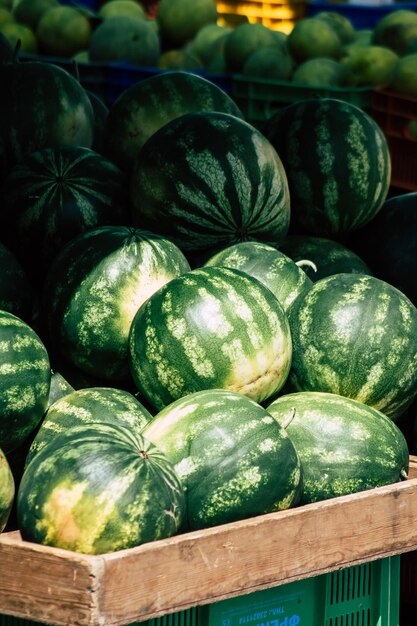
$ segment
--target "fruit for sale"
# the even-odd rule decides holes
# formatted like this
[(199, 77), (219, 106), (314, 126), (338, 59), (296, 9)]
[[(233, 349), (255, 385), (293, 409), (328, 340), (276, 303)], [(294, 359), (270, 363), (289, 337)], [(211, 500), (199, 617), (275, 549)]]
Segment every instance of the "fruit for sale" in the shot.
[(289, 436), (259, 404), (238, 393), (215, 389), (191, 394), (171, 404), (157, 414), (144, 429), (143, 434), (162, 450), (171, 461), (184, 487), (187, 513), (187, 529), (200, 529), (289, 508), (297, 504), (300, 497), (302, 468), (293, 444)]
[(0, 448), (0, 534), (6, 526), (13, 505), (15, 493), (15, 486), (13, 476), (6, 457)]
[(263, 47), (273, 47), (278, 45), (276, 37), (271, 29), (260, 23), (252, 23), (248, 22), (239, 25), (234, 28), (225, 41), (225, 45), (224, 52), (226, 67), (229, 72), (238, 73), (242, 70), (245, 63), (251, 54)]
[(49, 394), (51, 375), (49, 356), (45, 346), (36, 332), (25, 322), (16, 316), (8, 312), (0, 310), (0, 340), (2, 348), (0, 362), (0, 447), (6, 454), (18, 447), (37, 427), (44, 415), (47, 405)]
[(401, 56), (407, 54), (417, 37), (417, 12), (406, 8), (402, 8), (390, 12), (384, 16), (378, 21), (373, 30), (372, 43), (392, 49), (397, 55)]
[(280, 246), (279, 249), (296, 263), (305, 260), (309, 260), (313, 265), (303, 264), (302, 268), (312, 281), (316, 282), (324, 277), (339, 273), (367, 274), (372, 275), (372, 271), (366, 262), (352, 250), (339, 242), (325, 238), (306, 235), (289, 235)]
[(293, 260), (273, 247), (259, 242), (252, 241), (250, 242), (242, 242), (224, 248), (213, 255), (204, 263), (204, 267), (221, 266), (242, 271), (257, 279), (272, 291), (279, 301), (285, 312), (301, 291), (310, 287), (312, 282), (302, 267), (298, 266)]
[(96, 387), (74, 390), (69, 385), (69, 390), (57, 398), (55, 402), (51, 402), (39, 429), (29, 448), (25, 464), (28, 465), (35, 456), (57, 437), (64, 437), (71, 438), (73, 429), (82, 426), (87, 426), (96, 422), (107, 423), (123, 426), (139, 434), (152, 417), (147, 410), (131, 393), (117, 388), (107, 387)]
[(291, 362), (291, 338), (286, 314), (271, 290), (254, 278), (238, 270), (221, 267), (204, 267), (186, 273), (172, 280), (152, 295), (137, 311), (129, 335), (129, 348), (131, 372), (135, 383), (140, 392), (157, 410), (187, 394), (206, 389), (220, 388), (238, 392), (260, 402), (270, 397), (282, 388), (287, 378)]
[(417, 393), (417, 309), (403, 293), (388, 283), (372, 276), (342, 273), (323, 278), (299, 296), (288, 311), (293, 348), (293, 355), (290, 376), (292, 388), (298, 391), (320, 391), (334, 393), (354, 399), (379, 410), (395, 421), (410, 405)]
[(111, 106), (105, 127), (104, 144), (105, 153), (125, 171), (130, 172), (141, 147), (159, 129), (172, 120), (189, 112), (204, 111), (220, 111), (244, 118), (233, 99), (212, 82), (196, 74), (179, 71), (170, 71), (154, 75), (127, 88)]
[(303, 490), (300, 503), (306, 504), (398, 482), (407, 478), (409, 459), (408, 447), (404, 436), (396, 424), (381, 412), (360, 402), (336, 394), (304, 391), (281, 396), (267, 406), (267, 410), (286, 431), (298, 452), (303, 470)]
[(172, 465), (158, 449), (136, 432), (119, 424), (97, 422), (73, 429), (71, 437), (57, 437), (37, 455), (25, 469), (17, 494), (17, 517), (22, 536), (25, 540), (88, 554), (101, 554), (129, 548), (148, 542), (168, 537), (178, 532), (181, 527), (185, 512), (183, 488)]
[(264, 134), (274, 146), (282, 161), (287, 175), (291, 199), (291, 234), (307, 234), (328, 238), (355, 230), (371, 219), (380, 209), (388, 194), (391, 177), (391, 160), (387, 140), (382, 130), (367, 112), (352, 104), (333, 98), (318, 98), (295, 102), (272, 115), (265, 125)]
[(310, 58), (319, 57), (327, 57), (336, 59), (340, 58), (342, 51), (342, 42), (337, 32), (326, 20), (313, 17), (307, 17), (295, 23), (295, 24), (288, 36), (288, 46), (291, 53), (299, 63)]
[(156, 66), (161, 50), (159, 36), (149, 21), (143, 19), (120, 14), (104, 20), (96, 27), (91, 36), (88, 47), (90, 62), (106, 62), (123, 61), (142, 66)]
[(66, 71), (56, 65), (37, 61), (25, 61), (25, 62), (0, 65), (0, 76), (7, 98), (2, 99), (0, 105), (0, 179), (27, 154), (48, 147), (54, 148), (69, 146), (91, 147), (93, 139), (94, 116), (92, 106), (86, 92), (77, 80)]
[(126, 176), (114, 163), (91, 149), (76, 146), (61, 148), (46, 148), (29, 154), (14, 166), (5, 180), (3, 188), (3, 210), (0, 218), (5, 234), (5, 239), (29, 273), (39, 282), (43, 282), (45, 274), (54, 258), (68, 241), (85, 231), (104, 225), (129, 225), (130, 221)]
[(235, 116), (218, 112), (201, 112), (184, 115), (173, 120), (154, 133), (141, 149), (134, 163), (131, 179), (132, 214), (134, 223), (169, 236), (185, 252), (202, 253), (244, 240), (253, 239), (278, 245), (288, 232), (290, 216), (290, 202), (286, 172), (276, 150), (261, 132)]
[(112, 383), (129, 382), (128, 337), (130, 326), (138, 308), (160, 287), (174, 278), (189, 270), (190, 266), (182, 252), (169, 240), (149, 232), (135, 228), (108, 225), (87, 231), (69, 241), (54, 260), (46, 277), (43, 299), (43, 314), (46, 321), (51, 348), (86, 373)]
[(73, 6), (58, 5), (51, 8), (44, 12), (37, 23), (36, 30), (36, 34), (39, 45), (44, 54), (63, 57), (71, 57), (78, 52), (87, 48), (89, 43), (92, 32), (92, 27), (90, 21), (82, 12)]
[(188, 0), (159, 0), (156, 13), (156, 19), (161, 37), (165, 44), (180, 48), (186, 43), (191, 40), (204, 25), (217, 23), (217, 6), (215, 0), (193, 0), (192, 8)]

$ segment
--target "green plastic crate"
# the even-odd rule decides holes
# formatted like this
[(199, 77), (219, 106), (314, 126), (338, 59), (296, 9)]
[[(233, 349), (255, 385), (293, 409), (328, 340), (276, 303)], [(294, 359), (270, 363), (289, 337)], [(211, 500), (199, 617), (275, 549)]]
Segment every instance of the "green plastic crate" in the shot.
[(247, 77), (240, 74), (232, 76), (231, 95), (241, 110), (246, 120), (251, 124), (259, 128), (278, 110), (297, 101), (315, 98), (336, 98), (351, 103), (367, 111), (371, 104), (372, 92), (371, 87), (326, 87), (314, 86), (293, 82)]
[[(279, 586), (200, 607), (194, 607), (190, 609), (142, 622), (143, 626), (399, 626), (400, 572), (400, 556), (397, 555)], [(30, 626), (35, 622), (0, 615), (0, 626)]]

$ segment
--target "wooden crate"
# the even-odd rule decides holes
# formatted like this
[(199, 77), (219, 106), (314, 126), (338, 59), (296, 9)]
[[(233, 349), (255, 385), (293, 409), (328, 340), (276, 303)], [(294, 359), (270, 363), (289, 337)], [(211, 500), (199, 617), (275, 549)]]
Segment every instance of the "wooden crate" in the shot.
[(98, 626), (115, 626), (144, 620), (237, 596), (417, 549), (417, 458), (411, 456), (409, 479), (404, 482), (200, 531), (196, 531), (111, 554), (91, 556), (29, 543), (21, 540), (18, 532), (4, 533), (0, 537), (0, 613), (56, 625)]

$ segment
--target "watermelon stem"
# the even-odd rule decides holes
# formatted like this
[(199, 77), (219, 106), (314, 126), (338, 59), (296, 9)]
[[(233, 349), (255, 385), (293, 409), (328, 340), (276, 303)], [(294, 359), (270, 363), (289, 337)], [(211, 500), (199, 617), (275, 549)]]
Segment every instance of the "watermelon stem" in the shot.
[(142, 450), (139, 453), (139, 454), (142, 458), (147, 459), (149, 458), (149, 456), (146, 451)]
[(407, 472), (403, 467), (400, 472), (401, 480), (407, 480), (408, 478), (408, 474)]
[(317, 272), (317, 268), (316, 264), (312, 261), (307, 259), (302, 259), (294, 263), (299, 267), (308, 266), (312, 268), (314, 272)]
[(292, 407), (289, 413), (289, 414), (282, 424), (281, 423), (282, 428), (286, 429), (290, 424), (293, 420), (296, 414), (296, 408), (294, 407)]

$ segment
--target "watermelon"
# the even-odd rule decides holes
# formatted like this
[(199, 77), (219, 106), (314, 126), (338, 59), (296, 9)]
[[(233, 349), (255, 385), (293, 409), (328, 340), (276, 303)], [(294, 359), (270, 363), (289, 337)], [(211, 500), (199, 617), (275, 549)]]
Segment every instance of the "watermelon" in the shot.
[(48, 351), (38, 335), (25, 321), (10, 313), (0, 310), (0, 343), (1, 347), (0, 370), (0, 448), (7, 453), (18, 447), (35, 429), (42, 418), (47, 406), (50, 388), (51, 372)]
[(131, 179), (131, 195), (133, 220), (136, 225), (170, 236), (184, 252), (200, 253), (249, 239), (256, 239), (266, 243), (279, 244), (287, 234), (290, 217), (290, 201), (286, 174), (278, 154), (266, 138), (252, 126), (230, 114), (215, 112), (203, 112), (184, 115), (171, 121), (153, 134), (139, 152), (134, 164)]
[(182, 252), (169, 240), (140, 229), (121, 226), (103, 226), (85, 232), (68, 242), (51, 266), (46, 278), (43, 296), (43, 314), (46, 320), (51, 347), (84, 372), (110, 382), (112, 387), (116, 382), (125, 382), (130, 379), (128, 357), (128, 335), (131, 323), (140, 305), (155, 291), (172, 279), (189, 270), (189, 264)]
[(409, 459), (409, 452), (405, 438), (398, 426), (388, 417), (379, 411), (358, 401), (335, 394), (322, 392), (307, 391), (282, 395), (265, 408), (286, 431), (298, 453), (303, 470), (303, 491), (300, 504), (306, 504), (398, 482), (407, 478)]
[(378, 213), (368, 224), (351, 235), (349, 243), (367, 262), (377, 277), (390, 283), (401, 291), (417, 306), (417, 191), (398, 195), (394, 195), (387, 199)]
[(94, 116), (92, 106), (87, 94), (79, 82), (65, 70), (55, 65), (38, 61), (27, 61), (22, 63), (0, 64), (0, 79), (3, 91), (8, 96), (0, 100), (0, 178), (27, 154), (46, 147), (82, 146), (90, 148), (93, 140)]
[(130, 221), (126, 176), (109, 160), (88, 148), (78, 147), (48, 148), (31, 153), (14, 166), (4, 183), (3, 192), (3, 202), (1, 218), (7, 243), (27, 269), (41, 281), (51, 262), (65, 244), (80, 233), (104, 225), (129, 225)]
[(70, 436), (75, 427), (90, 425), (93, 422), (99, 421), (104, 423), (119, 424), (136, 432), (140, 433), (147, 422), (151, 420), (152, 416), (142, 404), (129, 392), (117, 388), (105, 387), (95, 387), (86, 389), (74, 390), (70, 389), (49, 406), (41, 425), (31, 445), (26, 458), (26, 465), (56, 437)]
[(391, 164), (389, 148), (383, 131), (365, 111), (350, 103), (331, 98), (317, 98), (293, 103), (272, 115), (263, 129), (265, 135), (276, 149), (283, 163), (287, 175), (291, 197), (291, 234), (309, 234), (329, 238), (353, 231), (368, 222), (380, 209), (388, 194), (391, 176)]
[(8, 311), (20, 318), (30, 325), (33, 323), (35, 314), (35, 301), (37, 304), (37, 292), (31, 282), (28, 274), (14, 253), (0, 241), (0, 310)]
[(335, 240), (326, 238), (309, 235), (288, 235), (279, 247), (280, 251), (292, 259), (296, 263), (306, 260), (310, 260), (314, 266), (302, 263), (301, 267), (314, 283), (324, 277), (339, 273), (373, 274), (368, 264), (357, 254), (347, 246)]
[(242, 393), (258, 402), (265, 400), (281, 389), (287, 379), (291, 362), (292, 346), (287, 317), (280, 303), (271, 291), (256, 279), (238, 270), (221, 267), (206, 267), (193, 270), (172, 280), (157, 291), (139, 308), (132, 323), (129, 338), (130, 365), (133, 379), (141, 394), (158, 410), (187, 394), (207, 389), (219, 388)]
[(15, 494), (15, 486), (12, 472), (4, 453), (0, 448), (0, 533), (5, 529), (13, 505)]
[(211, 81), (201, 76), (189, 72), (173, 70), (159, 73), (133, 84), (123, 91), (110, 108), (104, 129), (103, 149), (106, 155), (126, 171), (130, 172), (139, 150), (151, 135), (170, 121), (184, 114), (199, 111), (219, 111), (243, 118), (242, 114), (232, 98)]
[(227, 247), (214, 254), (205, 262), (204, 266), (222, 266), (242, 271), (256, 278), (271, 290), (277, 298), (285, 311), (301, 291), (311, 286), (312, 282), (305, 271), (287, 256), (273, 247), (260, 242), (250, 241), (248, 242), (241, 242)]
[(342, 273), (321, 279), (297, 298), (288, 310), (293, 349), (292, 365), (289, 379), (293, 390), (330, 392), (360, 401), (382, 412), (395, 421), (412, 402), (417, 393), (417, 309), (404, 294), (388, 283), (369, 275)]
[(24, 540), (88, 554), (101, 554), (129, 548), (148, 542), (168, 537), (178, 532), (182, 525), (185, 511), (184, 495), (181, 483), (172, 465), (160, 451), (136, 431), (115, 423), (104, 423), (100, 421), (74, 428), (70, 437), (63, 435), (56, 438), (34, 457), (25, 470), (17, 494), (17, 520)]
[(247, 518), (291, 507), (298, 503), (301, 486), (301, 465), (297, 454), (289, 436), (259, 404), (238, 393), (217, 389), (196, 392), (178, 400), (163, 409), (144, 427), (143, 434), (164, 452), (173, 464), (185, 490), (187, 523), (187, 529), (199, 529)]

